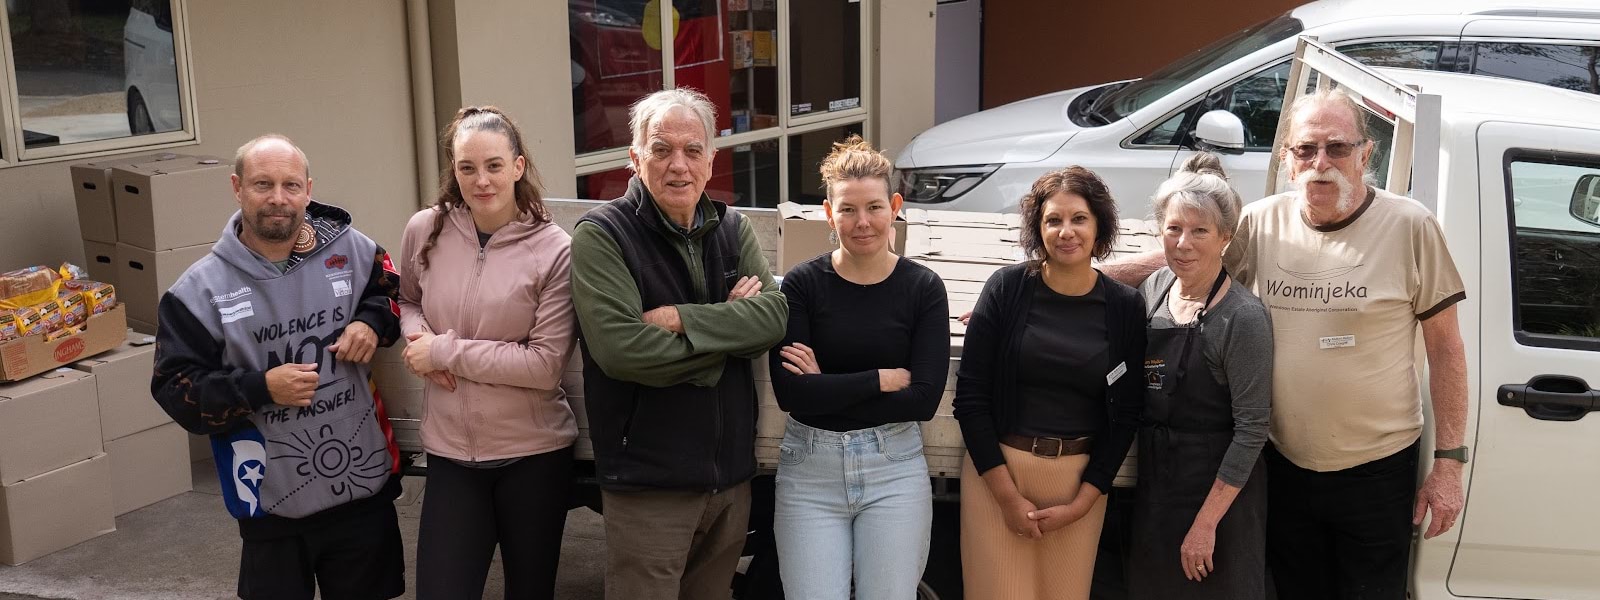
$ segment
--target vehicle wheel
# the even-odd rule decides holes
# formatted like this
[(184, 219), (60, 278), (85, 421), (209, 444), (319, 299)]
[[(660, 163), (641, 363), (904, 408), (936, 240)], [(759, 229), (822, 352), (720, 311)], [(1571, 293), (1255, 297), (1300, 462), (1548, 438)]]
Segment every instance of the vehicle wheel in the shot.
[(146, 105), (138, 91), (134, 90), (128, 93), (128, 116), (130, 132), (134, 135), (154, 133), (153, 123)]

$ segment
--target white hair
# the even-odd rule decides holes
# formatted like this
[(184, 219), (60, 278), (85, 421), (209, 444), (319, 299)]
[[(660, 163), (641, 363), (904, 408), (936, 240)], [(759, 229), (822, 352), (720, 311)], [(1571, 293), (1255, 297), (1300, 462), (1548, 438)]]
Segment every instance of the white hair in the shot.
[(701, 121), (705, 130), (705, 142), (709, 148), (715, 138), (716, 112), (715, 105), (702, 93), (690, 88), (676, 88), (655, 92), (639, 100), (629, 108), (629, 123), (632, 134), (632, 147), (639, 154), (648, 154), (649, 128), (670, 113), (673, 109), (681, 107), (692, 111)]

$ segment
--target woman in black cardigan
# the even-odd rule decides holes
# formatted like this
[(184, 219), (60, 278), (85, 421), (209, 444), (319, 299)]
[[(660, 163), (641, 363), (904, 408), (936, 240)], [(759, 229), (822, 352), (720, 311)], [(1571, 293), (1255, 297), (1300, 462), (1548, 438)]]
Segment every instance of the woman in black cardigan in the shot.
[(1139, 293), (1091, 268), (1091, 259), (1108, 257), (1117, 231), (1116, 205), (1100, 177), (1076, 165), (1043, 175), (1023, 199), (1021, 244), (1032, 260), (997, 271), (985, 284), (967, 327), (954, 407), (969, 452), (962, 476), (962, 555), (966, 597), (990, 599), (1088, 599), (1096, 550), (1105, 510), (1104, 497), (1133, 440), (1144, 402), (1143, 361), (1145, 350), (1144, 303)]

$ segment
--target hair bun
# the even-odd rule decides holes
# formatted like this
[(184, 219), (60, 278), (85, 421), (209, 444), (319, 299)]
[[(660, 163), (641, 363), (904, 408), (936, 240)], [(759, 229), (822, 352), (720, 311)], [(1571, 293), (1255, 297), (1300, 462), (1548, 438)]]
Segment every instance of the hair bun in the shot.
[(1183, 172), (1213, 175), (1227, 179), (1220, 157), (1209, 152), (1201, 151), (1191, 156), (1183, 162), (1179, 170)]

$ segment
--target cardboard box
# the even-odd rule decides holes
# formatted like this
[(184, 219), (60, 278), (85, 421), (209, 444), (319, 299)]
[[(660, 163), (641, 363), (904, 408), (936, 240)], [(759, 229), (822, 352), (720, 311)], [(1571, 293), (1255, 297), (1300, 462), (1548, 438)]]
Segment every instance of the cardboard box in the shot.
[(15, 566), (116, 530), (110, 492), (111, 468), (106, 455), (98, 453), (90, 458), (25, 480), (0, 486), (0, 562)]
[(19, 381), (27, 378), (115, 348), (126, 340), (126, 308), (120, 303), (109, 311), (91, 315), (83, 332), (51, 341), (45, 341), (43, 336), (28, 336), (18, 339), (0, 343), (0, 381)]
[(155, 251), (121, 242), (117, 248), (119, 263), (117, 294), (119, 299), (127, 308), (127, 317), (142, 324), (158, 324), (158, 306), (161, 297), (192, 264), (210, 253), (214, 241), (172, 250)]
[(189, 440), (186, 432), (176, 422), (161, 426), (107, 442), (104, 451), (110, 462), (113, 514), (118, 516), (192, 490), (192, 482)]
[(776, 66), (776, 32), (772, 30), (758, 30), (753, 32), (752, 53), (754, 66)]
[(84, 240), (114, 244), (117, 240), (117, 227), (111, 178), (111, 170), (115, 167), (177, 159), (185, 155), (169, 153), (161, 153), (94, 161), (70, 166), (70, 170), (81, 234)]
[(115, 242), (106, 242), (91, 240), (86, 238), (83, 242), (84, 246), (85, 262), (83, 266), (87, 269), (90, 279), (117, 286), (116, 276), (118, 263)]
[(226, 222), (238, 208), (231, 195), (232, 164), (219, 158), (203, 156), (115, 167), (112, 171), (118, 242), (154, 251), (182, 248), (215, 241)]
[(94, 375), (70, 369), (61, 369), (22, 382), (0, 385), (0, 485), (9, 485), (92, 457), (102, 452)]
[(154, 353), (154, 338), (145, 334), (130, 333), (121, 346), (93, 358), (75, 363), (72, 368), (95, 374), (102, 440), (107, 442), (173, 422), (155, 401), (150, 392)]
[[(778, 253), (778, 274), (785, 274), (795, 265), (832, 250), (837, 246), (829, 241), (829, 228), (824, 207), (817, 205), (802, 205), (786, 201), (777, 207), (781, 218)], [(898, 215), (893, 225), (894, 234), (893, 248), (896, 253), (904, 256), (906, 240), (906, 220)]]

